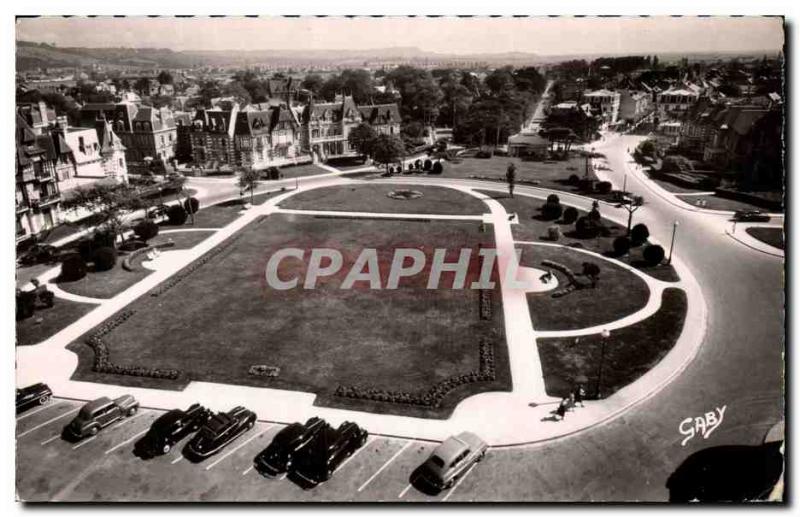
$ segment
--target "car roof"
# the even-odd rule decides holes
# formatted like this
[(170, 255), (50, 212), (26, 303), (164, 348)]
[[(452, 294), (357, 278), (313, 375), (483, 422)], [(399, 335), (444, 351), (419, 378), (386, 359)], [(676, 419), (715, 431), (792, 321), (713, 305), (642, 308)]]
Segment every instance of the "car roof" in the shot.
[(186, 414), (185, 412), (179, 409), (173, 409), (162, 415), (156, 419), (153, 423), (152, 428), (163, 428), (172, 425), (176, 421), (184, 417)]
[(224, 429), (230, 425), (234, 420), (232, 417), (225, 413), (218, 413), (211, 416), (207, 421), (205, 425), (209, 429), (214, 432), (218, 432)]
[(83, 410), (87, 412), (92, 412), (98, 409), (111, 403), (112, 401), (107, 397), (101, 397), (97, 399), (92, 401), (91, 401), (84, 405)]
[(434, 450), (433, 454), (439, 457), (446, 463), (448, 463), (454, 459), (465, 450), (469, 448), (468, 442), (456, 436), (451, 436), (443, 442)]

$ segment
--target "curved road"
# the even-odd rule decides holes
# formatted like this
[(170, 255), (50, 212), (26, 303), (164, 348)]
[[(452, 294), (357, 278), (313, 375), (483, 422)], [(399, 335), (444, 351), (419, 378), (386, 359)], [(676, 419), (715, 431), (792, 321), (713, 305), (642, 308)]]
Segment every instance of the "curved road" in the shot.
[[(656, 240), (669, 244), (674, 220), (679, 222), (675, 249), (703, 287), (709, 311), (707, 334), (701, 350), (686, 370), (662, 391), (610, 423), (574, 436), (536, 446), (493, 450), (492, 467), (475, 469), (449, 500), (616, 501), (668, 501), (667, 479), (689, 455), (706, 448), (723, 445), (760, 445), (771, 426), (783, 418), (784, 277), (782, 259), (753, 250), (731, 239), (723, 231), (730, 226), (727, 216), (687, 210), (655, 194), (642, 174), (627, 172), (627, 191), (644, 196), (647, 204), (634, 214), (634, 222), (645, 222)], [(634, 147), (639, 137), (613, 135), (594, 145), (597, 151), (605, 154), (611, 170), (604, 173), (619, 187), (630, 161), (626, 149)], [(698, 435), (683, 446), (679, 425), (686, 417), (698, 417), (726, 405), (723, 422), (707, 439)], [(238, 188), (226, 180), (190, 180), (207, 191), (202, 196), (206, 204), (238, 195)], [(561, 194), (568, 203), (588, 208), (592, 201), (575, 195)], [(270, 190), (281, 186), (294, 187), (294, 179), (267, 184), (258, 190)], [(312, 177), (299, 180), (301, 188), (319, 181)], [(520, 191), (541, 194), (541, 189), (518, 187)], [(601, 210), (624, 210), (605, 205)], [(498, 183), (485, 183), (496, 188)]]

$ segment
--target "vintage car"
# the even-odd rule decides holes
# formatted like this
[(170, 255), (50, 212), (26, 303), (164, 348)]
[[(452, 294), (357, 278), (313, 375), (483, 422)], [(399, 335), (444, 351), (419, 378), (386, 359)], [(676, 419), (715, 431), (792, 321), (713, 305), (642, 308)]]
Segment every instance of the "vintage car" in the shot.
[(351, 422), (344, 422), (336, 429), (326, 424), (318, 431), (309, 445), (301, 449), (294, 457), (290, 471), (298, 480), (303, 488), (311, 488), (330, 479), (337, 468), (367, 442), (368, 432)]
[(455, 436), (452, 436), (437, 446), (419, 470), (422, 480), (437, 489), (451, 488), (460, 477), (468, 471), (471, 466), (483, 458), (487, 449), (488, 445), (476, 435), (470, 432), (463, 432)]
[(200, 404), (194, 403), (186, 410), (175, 409), (165, 413), (155, 420), (146, 434), (138, 445), (143, 450), (154, 455), (167, 454), (175, 444), (190, 434), (198, 430), (208, 419), (211, 412)]
[(750, 209), (752, 210), (739, 210), (735, 212), (733, 218), (735, 221), (746, 222), (768, 222), (772, 219), (769, 215), (759, 210)]
[(187, 454), (196, 459), (203, 459), (219, 452), (225, 447), (254, 426), (257, 418), (255, 413), (241, 406), (237, 406), (228, 412), (220, 412), (209, 417), (197, 433), (187, 445)]
[(286, 472), (291, 465), (293, 458), (298, 452), (309, 444), (319, 430), (328, 425), (325, 421), (317, 417), (312, 417), (305, 424), (297, 423), (291, 424), (280, 431), (273, 439), (269, 445), (254, 458), (254, 469), (263, 475), (274, 476)]
[(35, 406), (39, 406), (47, 404), (50, 400), (52, 396), (52, 391), (45, 383), (38, 383), (16, 390), (16, 412), (19, 413), (29, 409)]
[(102, 397), (88, 403), (83, 406), (76, 417), (64, 428), (65, 435), (70, 438), (77, 439), (96, 435), (102, 429), (128, 416), (134, 415), (139, 407), (139, 403), (130, 395), (124, 395), (116, 399), (112, 400), (107, 397)]

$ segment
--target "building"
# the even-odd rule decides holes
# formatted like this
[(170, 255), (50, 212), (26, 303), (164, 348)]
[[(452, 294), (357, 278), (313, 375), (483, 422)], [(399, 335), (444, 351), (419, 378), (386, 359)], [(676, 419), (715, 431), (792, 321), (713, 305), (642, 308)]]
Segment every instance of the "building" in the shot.
[(16, 241), (20, 242), (51, 228), (60, 221), (60, 205), (61, 198), (55, 168), (56, 155), (52, 140), (48, 134), (36, 134), (23, 117), (18, 114), (16, 118), (16, 129), (15, 133), (16, 145), (15, 174), (16, 181), (15, 196), (16, 226)]
[(239, 109), (238, 104), (234, 104), (231, 110), (225, 110), (217, 108), (198, 110), (192, 122), (190, 137), (192, 163), (204, 169), (216, 170), (224, 166), (232, 168), (236, 166), (236, 154), (234, 142), (235, 123)]
[(619, 115), (621, 93), (604, 89), (584, 93), (583, 97), (583, 101), (591, 106), (593, 113), (601, 118), (604, 124), (612, 125), (617, 123)]
[(516, 156), (520, 157), (525, 156), (535, 157), (539, 159), (546, 159), (550, 145), (550, 141), (536, 134), (529, 134), (521, 133), (508, 138), (508, 150), (509, 156)]
[(657, 94), (657, 110), (658, 116), (662, 119), (682, 118), (686, 115), (698, 100), (700, 95), (698, 90), (687, 88), (670, 88)]
[(634, 124), (638, 122), (651, 113), (651, 94), (643, 91), (623, 90), (620, 93), (619, 119)]
[(332, 158), (357, 156), (358, 152), (350, 147), (348, 140), (349, 131), (362, 122), (362, 115), (351, 96), (338, 96), (333, 103), (309, 103), (306, 107), (303, 114), (303, 124), (302, 143), (303, 149), (311, 153), (314, 160), (324, 161)]
[(237, 155), (237, 165), (248, 169), (259, 170), (272, 166), (278, 166), (296, 162), (302, 153), (301, 144), (301, 124), (293, 111), (284, 105), (280, 105), (257, 111), (245, 110), (238, 113), (235, 123), (234, 140), (234, 145)]
[(362, 121), (369, 124), (379, 134), (400, 135), (400, 130), (401, 118), (397, 104), (391, 103), (392, 104), (371, 105), (359, 106), (358, 108), (361, 113)]

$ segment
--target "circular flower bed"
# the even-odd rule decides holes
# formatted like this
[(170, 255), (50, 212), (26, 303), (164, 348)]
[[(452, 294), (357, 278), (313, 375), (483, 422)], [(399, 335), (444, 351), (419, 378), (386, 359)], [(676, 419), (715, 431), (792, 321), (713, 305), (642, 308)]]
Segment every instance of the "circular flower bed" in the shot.
[(395, 190), (388, 193), (387, 196), (393, 199), (402, 200), (406, 200), (417, 199), (423, 197), (422, 192), (414, 190), (403, 189), (401, 190)]

